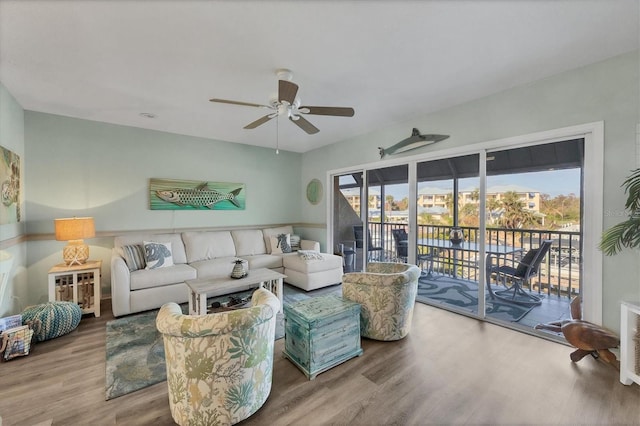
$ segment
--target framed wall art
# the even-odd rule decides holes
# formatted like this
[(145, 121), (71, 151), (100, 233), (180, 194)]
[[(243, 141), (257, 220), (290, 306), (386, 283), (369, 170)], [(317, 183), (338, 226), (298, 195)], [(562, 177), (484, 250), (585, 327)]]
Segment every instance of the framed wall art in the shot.
[(241, 183), (216, 182), (150, 178), (150, 210), (245, 210), (245, 185)]
[(20, 222), (21, 218), (20, 205), (20, 195), (21, 191), (20, 180), (20, 159), (18, 155), (0, 145), (0, 187), (1, 191), (0, 196), (0, 225)]

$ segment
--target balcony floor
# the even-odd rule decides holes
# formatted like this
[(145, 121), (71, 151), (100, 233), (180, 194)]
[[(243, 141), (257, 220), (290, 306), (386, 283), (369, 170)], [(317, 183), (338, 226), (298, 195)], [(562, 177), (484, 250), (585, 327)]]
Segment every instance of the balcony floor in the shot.
[[(417, 301), (434, 306), (477, 316), (477, 295), (478, 282), (444, 275), (435, 274), (431, 277), (424, 275), (419, 280)], [(533, 330), (534, 326), (541, 323), (546, 323), (570, 318), (569, 298), (544, 294), (541, 304), (534, 307), (519, 319), (507, 320), (502, 317), (487, 314), (487, 318), (505, 323), (505, 325), (520, 329), (524, 328)], [(460, 306), (460, 301), (450, 299), (446, 301), (448, 292), (455, 292), (459, 289), (465, 287), (469, 289), (462, 297), (465, 306)], [(557, 334), (544, 331), (536, 331), (536, 333), (544, 333), (558, 338)], [(489, 294), (485, 293), (487, 305), (491, 302)], [(495, 290), (505, 289), (501, 286), (491, 286)], [(508, 309), (511, 304), (502, 301)], [(522, 305), (516, 305), (516, 307), (522, 309)]]

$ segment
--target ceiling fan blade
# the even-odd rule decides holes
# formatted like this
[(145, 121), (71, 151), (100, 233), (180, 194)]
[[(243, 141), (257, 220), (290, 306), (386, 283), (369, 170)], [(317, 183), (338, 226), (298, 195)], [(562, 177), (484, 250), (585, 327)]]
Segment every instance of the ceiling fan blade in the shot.
[(253, 129), (265, 123), (273, 118), (278, 115), (268, 114), (253, 122), (245, 126), (244, 129)]
[(268, 108), (272, 108), (271, 106), (259, 104), (243, 102), (230, 100), (221, 99), (215, 98), (211, 98), (210, 102), (222, 103), (236, 105), (244, 106), (259, 107)]
[[(332, 107), (310, 106), (303, 106), (299, 107), (300, 112), (307, 114), (320, 115), (339, 116), (350, 117), (354, 116), (355, 112), (353, 108), (347, 107)], [(302, 111), (304, 109), (308, 110), (308, 112)]]
[(296, 119), (289, 117), (290, 120), (307, 133), (310, 134), (314, 134), (319, 132), (319, 129), (317, 128), (307, 120), (300, 116)]
[(298, 89), (298, 85), (289, 81), (283, 80), (279, 80), (279, 86), (278, 99), (281, 103), (284, 101), (291, 105), (294, 103)]

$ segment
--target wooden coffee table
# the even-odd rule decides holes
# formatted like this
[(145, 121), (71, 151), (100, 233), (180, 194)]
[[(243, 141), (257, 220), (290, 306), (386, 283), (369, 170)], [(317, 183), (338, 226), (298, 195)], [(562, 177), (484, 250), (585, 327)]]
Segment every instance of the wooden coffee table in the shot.
[(249, 271), (247, 276), (243, 278), (237, 279), (226, 277), (190, 280), (185, 281), (189, 289), (189, 315), (205, 315), (207, 312), (207, 295), (211, 297), (229, 294), (251, 289), (257, 285), (267, 289), (276, 295), (280, 302), (280, 311), (282, 311), (283, 301), (283, 279), (287, 276), (266, 268), (253, 269)]

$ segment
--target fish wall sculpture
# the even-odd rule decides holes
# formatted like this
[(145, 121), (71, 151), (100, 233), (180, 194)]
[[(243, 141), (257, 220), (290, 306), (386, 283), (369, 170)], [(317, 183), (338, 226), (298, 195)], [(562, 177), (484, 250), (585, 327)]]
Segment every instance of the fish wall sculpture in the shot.
[(381, 159), (387, 155), (397, 154), (415, 149), (441, 141), (449, 138), (449, 135), (427, 134), (421, 135), (417, 128), (413, 128), (411, 136), (399, 142), (388, 148), (378, 147)]
[(244, 208), (244, 197), (240, 194), (244, 188), (243, 184), (198, 182), (190, 181), (175, 181), (168, 180), (152, 179), (150, 184), (151, 192), (151, 209), (218, 209), (223, 210)]

